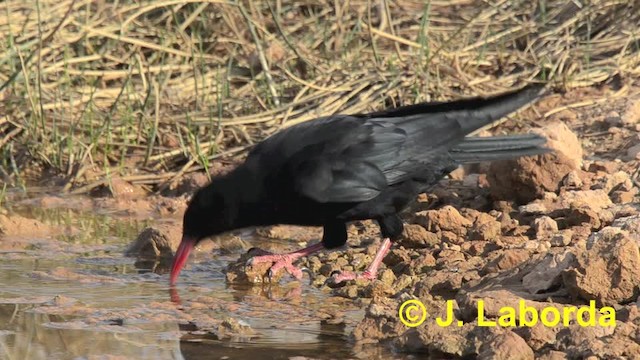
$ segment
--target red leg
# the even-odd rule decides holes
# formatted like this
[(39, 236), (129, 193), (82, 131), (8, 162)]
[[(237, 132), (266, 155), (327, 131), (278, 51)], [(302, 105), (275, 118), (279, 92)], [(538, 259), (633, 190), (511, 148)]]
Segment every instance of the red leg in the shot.
[(385, 238), (382, 243), (377, 252), (373, 260), (367, 269), (363, 273), (359, 274), (352, 272), (342, 272), (331, 277), (331, 282), (334, 284), (338, 284), (345, 281), (358, 279), (373, 280), (377, 279), (377, 273), (381, 263), (384, 258), (390, 250), (392, 244), (389, 238)]
[(248, 262), (248, 265), (269, 262), (273, 263), (273, 264), (269, 271), (272, 275), (284, 268), (286, 271), (297, 279), (302, 279), (302, 270), (299, 268), (293, 265), (293, 262), (302, 257), (304, 257), (316, 252), (324, 248), (323, 243), (318, 243), (299, 250), (284, 254), (271, 254), (252, 257)]

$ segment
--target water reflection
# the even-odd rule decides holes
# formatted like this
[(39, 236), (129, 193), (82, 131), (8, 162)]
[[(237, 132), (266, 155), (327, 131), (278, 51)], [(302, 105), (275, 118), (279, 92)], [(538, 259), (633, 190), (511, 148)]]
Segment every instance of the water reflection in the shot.
[(79, 326), (73, 323), (72, 318), (29, 311), (34, 305), (15, 304), (11, 305), (0, 305), (0, 359), (59, 359), (98, 358), (102, 356), (121, 356), (128, 359), (183, 359), (180, 347), (178, 326), (174, 323), (156, 324), (149, 328), (143, 325), (129, 326), (95, 323), (92, 327), (74, 328)]
[[(124, 249), (145, 224), (111, 217), (93, 217), (54, 209), (54, 214), (44, 211), (33, 211), (41, 220), (69, 224), (82, 230), (73, 236), (56, 238), (49, 247), (40, 245), (31, 249), (4, 253), (0, 259), (0, 359), (101, 359), (117, 357), (125, 359), (239, 359), (250, 358), (283, 359), (300, 356), (322, 359), (349, 358), (375, 359), (388, 357), (392, 354), (381, 346), (369, 345), (358, 351), (348, 341), (348, 335), (362, 313), (350, 300), (333, 298), (302, 281), (258, 286), (226, 285), (223, 270), (229, 262), (237, 260), (239, 253), (215, 254), (193, 259), (182, 275), (180, 285), (170, 291), (166, 273), (170, 265), (167, 261), (138, 261), (122, 256)], [(220, 321), (227, 318), (247, 323), (256, 334), (249, 337), (218, 337), (214, 328), (201, 327), (202, 323)], [(169, 302), (175, 294), (182, 298), (183, 306)], [(275, 245), (251, 241), (256, 246)], [(334, 322), (337, 311), (342, 322)], [(58, 297), (62, 298), (62, 305), (55, 302)]]
[[(312, 330), (307, 327), (291, 328), (284, 331), (266, 327), (259, 332), (280, 331), (279, 337), (291, 338), (290, 342), (281, 342), (269, 337), (252, 339), (251, 342), (220, 340), (212, 333), (198, 334), (196, 326), (180, 326), (176, 323), (126, 324), (119, 322), (98, 322), (91, 324), (84, 322), (74, 321), (74, 317), (52, 315), (33, 311), (35, 304), (7, 304), (0, 307), (0, 359), (82, 359), (121, 357), (128, 359), (206, 359), (217, 358), (242, 359), (246, 358), (285, 359), (295, 356), (306, 356), (319, 359), (342, 358), (353, 356), (345, 342), (344, 326), (321, 323), (318, 329)], [(180, 341), (180, 330), (186, 332)]]

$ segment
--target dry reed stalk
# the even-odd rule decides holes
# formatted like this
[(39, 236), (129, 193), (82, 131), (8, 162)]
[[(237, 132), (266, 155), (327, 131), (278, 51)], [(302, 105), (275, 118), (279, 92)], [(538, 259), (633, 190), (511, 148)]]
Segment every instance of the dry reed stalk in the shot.
[[(131, 181), (166, 186), (183, 174), (208, 167), (223, 154), (232, 155), (281, 128), (337, 112), (352, 113), (429, 100), (446, 100), (465, 95), (496, 93), (545, 76), (562, 89), (603, 83), (614, 77), (625, 79), (640, 75), (640, 6), (638, 1), (596, 0), (586, 3), (571, 0), (525, 1), (382, 1), (356, 0), (345, 3), (324, 0), (316, 2), (294, 1), (273, 6), (267, 1), (180, 0), (107, 2), (87, 0), (9, 0), (0, 4), (0, 32), (3, 38), (0, 61), (0, 165), (23, 154), (67, 174), (67, 191), (84, 192), (104, 181), (86, 174), (118, 174)], [(586, 99), (567, 108), (592, 104), (594, 99)], [(562, 107), (547, 111), (545, 116), (561, 111)], [(18, 172), (29, 165), (17, 165)]]

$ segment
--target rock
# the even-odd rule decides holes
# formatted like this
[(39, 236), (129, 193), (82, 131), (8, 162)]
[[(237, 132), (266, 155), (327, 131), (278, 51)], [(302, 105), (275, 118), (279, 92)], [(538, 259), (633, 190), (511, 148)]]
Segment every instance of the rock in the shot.
[[(360, 296), (359, 291), (359, 286), (356, 284), (350, 284), (351, 285), (346, 285), (341, 287), (337, 287), (334, 291), (335, 295), (349, 299), (355, 299), (359, 297)], [(382, 288), (381, 295), (388, 295), (386, 290)], [(359, 281), (360, 280), (356, 280), (356, 283)]]
[(568, 191), (561, 194), (557, 201), (560, 208), (550, 215), (556, 218), (564, 217), (556, 221), (562, 221), (563, 227), (589, 225), (591, 229), (599, 229), (603, 222), (608, 223), (613, 220), (613, 213), (608, 210), (613, 204), (607, 193), (601, 189), (596, 190), (576, 191)]
[(612, 174), (619, 170), (619, 164), (613, 161), (607, 161), (597, 160), (588, 165), (588, 172), (595, 173), (602, 172), (606, 174)]
[(605, 192), (608, 193), (615, 189), (618, 190), (629, 191), (633, 186), (633, 184), (629, 174), (623, 171), (615, 171), (617, 172), (610, 173), (598, 172), (591, 180), (592, 183), (590, 187), (592, 190), (601, 189)]
[(515, 308), (517, 318), (519, 315), (520, 301), (523, 301), (525, 307), (534, 309), (539, 313), (546, 307), (552, 306), (557, 308), (562, 312), (563, 304), (535, 301), (526, 299), (521, 296), (529, 296), (529, 293), (516, 293), (512, 290), (500, 289), (495, 290), (479, 290), (469, 291), (461, 290), (456, 297), (456, 300), (459, 305), (461, 317), (466, 322), (477, 320), (478, 314), (478, 306), (481, 301), (483, 304), (483, 318), (487, 320), (495, 320), (505, 314), (501, 311), (506, 307)]
[(412, 260), (408, 267), (415, 274), (419, 274), (428, 271), (436, 265), (436, 260), (434, 256), (430, 253), (422, 254), (417, 258)]
[(188, 205), (188, 202), (185, 197), (176, 197), (174, 198), (162, 196), (158, 197), (153, 196), (148, 199), (153, 201), (152, 202), (154, 210), (162, 217), (167, 217), (171, 216), (178, 217), (182, 220), (183, 215)]
[(395, 294), (408, 288), (412, 287), (418, 279), (416, 276), (410, 276), (406, 274), (401, 274), (393, 284), (391, 284), (392, 289), (391, 294)]
[(640, 241), (640, 214), (638, 215), (633, 215), (619, 218), (614, 221), (611, 226), (620, 228), (623, 230), (628, 231), (631, 237), (639, 241)]
[(436, 264), (440, 266), (456, 266), (456, 263), (465, 261), (465, 256), (460, 251), (452, 249), (444, 249), (437, 254), (437, 260)]
[[(394, 339), (393, 344), (394, 348), (407, 352), (433, 354), (440, 358), (451, 358), (468, 357), (474, 355), (475, 350), (471, 342), (474, 325), (469, 323), (459, 326), (454, 325), (450, 326), (439, 326), (433, 319), (436, 317), (446, 318), (445, 305), (445, 301), (435, 301), (429, 296), (420, 299), (424, 304), (428, 312), (428, 316), (427, 321), (415, 328), (405, 329), (400, 336)], [(388, 317), (394, 316), (397, 320), (399, 305), (394, 308), (389, 310)]]
[(329, 276), (335, 271), (339, 271), (341, 270), (339, 266), (338, 266), (334, 263), (326, 263), (321, 266), (318, 271), (321, 275), (328, 277)]
[(230, 284), (251, 284), (251, 285), (267, 283), (277, 283), (287, 272), (283, 269), (275, 273), (270, 280), (267, 273), (273, 264), (268, 262), (256, 264), (257, 265), (247, 266), (247, 261), (252, 257), (266, 254), (267, 253), (257, 248), (252, 248), (244, 254), (235, 262), (229, 264), (226, 269), (226, 281)]
[(489, 242), (485, 241), (467, 241), (462, 244), (461, 249), (463, 251), (470, 254), (470, 255), (475, 256), (483, 255), (487, 253), (498, 249), (498, 246), (494, 243)]
[(53, 228), (35, 219), (26, 218), (19, 215), (14, 215), (8, 216), (0, 214), (0, 235), (16, 237), (49, 237), (60, 233), (59, 229)]
[(436, 233), (428, 231), (422, 226), (418, 224), (404, 224), (404, 236), (400, 243), (403, 246), (410, 248), (433, 248), (439, 244), (440, 240)]
[(568, 173), (563, 180), (563, 185), (566, 187), (574, 188), (578, 188), (582, 187), (583, 183), (582, 179), (581, 179), (576, 170), (575, 170)]
[(559, 232), (552, 236), (550, 242), (551, 246), (560, 247), (569, 245), (571, 242), (573, 234), (573, 231), (570, 229), (566, 229)]
[(638, 301), (635, 303), (627, 305), (620, 309), (616, 313), (616, 320), (623, 322), (635, 323), (640, 316), (640, 309), (638, 305)]
[(557, 327), (551, 327), (547, 326), (540, 322), (539, 322), (533, 326), (524, 326), (517, 329), (514, 332), (523, 338), (527, 343), (533, 350), (538, 351), (550, 344), (554, 344), (556, 339)]
[(605, 214), (603, 212), (600, 214), (596, 211), (588, 207), (588, 205), (582, 204), (572, 204), (568, 209), (564, 209), (558, 212), (558, 214), (562, 214), (564, 217), (564, 227), (579, 226), (585, 225), (592, 229), (599, 229), (601, 226), (601, 221), (599, 215)]
[(383, 262), (386, 266), (391, 267), (401, 263), (409, 263), (411, 260), (411, 256), (408, 250), (401, 247), (402, 248), (395, 248), (391, 250), (383, 260)]
[(446, 245), (449, 247), (444, 249), (447, 249), (458, 252), (462, 249), (460, 245), (455, 244), (451, 245), (449, 245), (445, 243), (444, 245)]
[(355, 327), (352, 334), (355, 341), (377, 341), (397, 337), (405, 333), (407, 327), (399, 321), (398, 312), (401, 302), (399, 299), (393, 299), (385, 297), (374, 297), (370, 304), (365, 310), (365, 316)]
[(437, 294), (450, 296), (455, 295), (462, 285), (462, 282), (464, 275), (458, 272), (450, 272), (439, 271), (435, 272), (434, 271), (432, 276), (424, 277), (416, 283), (414, 294), (420, 298), (424, 298), (428, 296)]
[(497, 199), (512, 199), (520, 203), (527, 203), (542, 196), (545, 191), (557, 192), (563, 179), (572, 171), (580, 169), (582, 161), (583, 152), (577, 136), (563, 123), (553, 123), (542, 129), (533, 130), (548, 139), (547, 147), (554, 149), (552, 153), (530, 157), (523, 157), (512, 160), (492, 162), (487, 178), (491, 186), (491, 195)]
[(543, 217), (536, 218), (533, 223), (532, 227), (536, 234), (536, 238), (540, 239), (544, 238), (548, 238), (552, 236), (558, 232), (558, 225), (555, 220), (547, 216), (541, 216)]
[(218, 325), (217, 329), (214, 333), (218, 340), (229, 338), (250, 338), (255, 337), (256, 333), (248, 324), (239, 321), (232, 318), (227, 318)]
[(442, 242), (442, 244), (460, 244), (464, 243), (464, 237), (460, 236), (453, 232), (449, 231), (443, 231), (438, 234)]
[(551, 247), (551, 243), (547, 240), (542, 240), (544, 241), (540, 241), (538, 246), (535, 250), (536, 253), (546, 253)]
[(604, 121), (607, 123), (611, 126), (618, 126), (622, 125), (622, 119), (619, 112), (615, 111), (611, 111), (605, 116)]
[(586, 340), (582, 342), (580, 346), (575, 347), (576, 353), (581, 352), (595, 355), (585, 358), (589, 360), (610, 359), (640, 359), (640, 346), (634, 336), (630, 337), (622, 336), (607, 336), (598, 338), (595, 340)]
[(568, 191), (561, 194), (557, 200), (562, 208), (569, 208), (573, 205), (578, 206), (584, 206), (597, 212), (609, 207), (613, 204), (610, 199), (607, 192), (601, 189), (596, 190), (574, 191)]
[(505, 330), (500, 332), (496, 335), (483, 342), (478, 355), (478, 359), (511, 360), (523, 360), (534, 359), (534, 352), (520, 336), (509, 330)]
[(461, 166), (449, 173), (448, 177), (453, 180), (457, 180), (459, 181), (464, 179), (465, 175), (465, 168), (462, 166)]
[(463, 236), (467, 234), (467, 229), (471, 224), (471, 222), (462, 216), (454, 206), (447, 205), (437, 210), (429, 210), (416, 213), (416, 222), (424, 227), (429, 231), (435, 233), (443, 231), (449, 231), (459, 236)]
[(251, 244), (240, 237), (232, 234), (222, 234), (224, 235), (217, 236), (211, 239), (206, 239), (199, 243), (197, 249), (201, 251), (218, 250), (220, 254), (236, 254), (241, 252), (246, 251), (251, 248)]
[(514, 231), (514, 235), (506, 236), (502, 236), (496, 244), (497, 245), (503, 248), (516, 248), (520, 247), (529, 240), (528, 236), (524, 235), (529, 231), (530, 227), (528, 226), (520, 226)]
[(596, 339), (611, 335), (614, 331), (615, 327), (601, 326), (581, 326), (578, 324), (573, 324), (568, 327), (562, 329), (558, 332), (557, 337), (560, 343), (568, 347), (573, 346), (580, 346), (586, 343), (592, 342)]
[(532, 294), (535, 294), (546, 291), (561, 284), (562, 274), (565, 270), (575, 265), (575, 255), (568, 251), (558, 254), (548, 254), (527, 274), (523, 277), (522, 282), (524, 288)]
[(479, 213), (477, 217), (469, 230), (468, 240), (493, 240), (498, 237), (501, 233), (501, 223), (499, 222), (493, 217), (485, 213)]
[(563, 352), (559, 351), (551, 350), (544, 353), (537, 358), (540, 360), (568, 360), (569, 358), (567, 354)]
[[(126, 256), (150, 259), (151, 258), (172, 258), (176, 251), (180, 243), (182, 236), (181, 228), (178, 226), (160, 224), (143, 229), (136, 239), (133, 241), (125, 251)], [(211, 249), (212, 245), (210, 240), (206, 239), (199, 243), (194, 250), (199, 251), (206, 251)]]
[(520, 225), (518, 220), (516, 219), (510, 218), (512, 217), (508, 213), (502, 212), (498, 212), (497, 218), (501, 225), (501, 231), (504, 233), (508, 233), (518, 228), (519, 224)]
[(480, 177), (481, 179), (481, 174), (470, 174), (466, 176), (465, 176), (463, 180), (463, 186), (472, 188), (477, 187), (479, 187), (481, 182)]
[(619, 218), (637, 215), (640, 214), (640, 203), (633, 204), (621, 204), (612, 206), (610, 209), (614, 216), (614, 220)]
[(615, 203), (618, 204), (623, 204), (630, 203), (634, 201), (635, 197), (638, 193), (639, 192), (635, 189), (631, 191), (613, 191), (610, 195), (611, 200)]
[(535, 201), (528, 204), (524, 205), (523, 205), (518, 208), (519, 212), (525, 215), (532, 215), (547, 214), (548, 212), (547, 208), (544, 203), (537, 201)]
[(440, 358), (458, 358), (472, 355), (472, 347), (467, 337), (471, 330), (470, 324), (466, 324), (462, 327), (453, 326), (447, 327), (442, 327), (437, 325), (432, 321), (427, 321), (422, 325), (406, 332), (396, 340), (394, 342), (394, 347), (407, 352), (422, 353), (431, 353), (440, 355)]
[(640, 143), (639, 143), (627, 149), (626, 158), (625, 160), (629, 161), (636, 160), (640, 160)]
[(380, 282), (388, 287), (390, 287), (395, 283), (397, 279), (396, 276), (391, 269), (384, 269), (380, 275)]
[(577, 253), (577, 267), (566, 270), (563, 274), (563, 281), (572, 296), (587, 300), (594, 299), (600, 304), (613, 304), (635, 300), (638, 296), (640, 283), (640, 254), (637, 241), (631, 238), (628, 232), (616, 227), (606, 227), (598, 232), (591, 235), (587, 241), (587, 248)]
[(542, 196), (542, 201), (544, 201), (546, 203), (553, 202), (557, 200), (558, 199), (558, 195), (554, 192), (546, 191)]
[(633, 189), (633, 182), (630, 175), (624, 171), (618, 171), (609, 176), (609, 180), (606, 188), (610, 191), (615, 190), (629, 191)]
[(93, 194), (99, 196), (108, 194), (117, 199), (133, 199), (145, 196), (146, 192), (141, 187), (132, 184), (118, 177), (115, 177), (110, 179), (107, 183), (102, 189), (97, 189), (98, 193), (94, 192)]
[(322, 238), (322, 227), (311, 227), (287, 225), (276, 225), (273, 226), (258, 228), (256, 232), (258, 235), (274, 239), (283, 239), (288, 240), (293, 239), (297, 241), (303, 241), (307, 242), (320, 239)]
[(496, 259), (490, 262), (482, 269), (482, 273), (487, 274), (501, 271), (513, 268), (521, 264), (530, 258), (530, 252), (526, 250), (522, 249), (507, 249)]
[(627, 125), (632, 125), (640, 122), (640, 97), (635, 99), (630, 99), (628, 104), (621, 117), (622, 124)]
[(199, 189), (205, 186), (209, 183), (209, 179), (205, 173), (201, 172), (197, 172), (184, 175), (177, 184), (169, 187), (164, 193), (168, 195), (178, 196), (184, 194), (192, 194)]

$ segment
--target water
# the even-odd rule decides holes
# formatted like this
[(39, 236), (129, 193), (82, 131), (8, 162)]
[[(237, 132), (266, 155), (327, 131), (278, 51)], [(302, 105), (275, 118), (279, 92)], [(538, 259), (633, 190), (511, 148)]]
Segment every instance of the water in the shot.
[[(36, 217), (47, 223), (75, 228), (80, 231), (60, 234), (51, 240), (34, 238), (25, 249), (0, 250), (0, 359), (239, 359), (250, 358), (283, 359), (300, 356), (322, 359), (345, 358), (405, 358), (374, 344), (356, 348), (348, 340), (348, 335), (364, 312), (350, 300), (334, 298), (303, 282), (296, 282), (260, 287), (231, 287), (225, 283), (223, 270), (227, 263), (238, 258), (239, 254), (204, 254), (190, 261), (190, 265), (182, 274), (178, 291), (182, 304), (171, 303), (168, 285), (168, 264), (160, 262), (140, 262), (122, 255), (126, 245), (132, 241), (143, 227), (158, 220), (150, 219), (135, 219), (112, 212), (97, 214), (93, 211), (22, 206), (13, 208), (10, 212)], [(240, 336), (225, 337), (216, 332), (216, 324), (226, 319), (251, 326), (253, 333)], [(268, 247), (269, 243), (254, 239), (252, 246)], [(331, 321), (331, 314), (340, 314), (341, 321)]]

